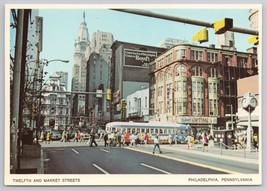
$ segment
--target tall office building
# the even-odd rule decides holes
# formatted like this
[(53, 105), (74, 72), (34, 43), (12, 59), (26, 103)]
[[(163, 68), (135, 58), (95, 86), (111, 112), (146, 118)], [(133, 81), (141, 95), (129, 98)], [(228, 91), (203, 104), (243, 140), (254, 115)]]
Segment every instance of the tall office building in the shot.
[(92, 36), (90, 44), (90, 50), (91, 48), (90, 52), (92, 53), (93, 52), (100, 53), (100, 49), (101, 49), (103, 45), (109, 45), (108, 49), (109, 48), (110, 48), (114, 41), (112, 33), (107, 32), (103, 32), (98, 30), (92, 34)]
[(58, 71), (56, 73), (60, 78), (59, 77), (60, 83), (60, 84), (64, 85), (67, 91), (68, 89), (68, 72)]

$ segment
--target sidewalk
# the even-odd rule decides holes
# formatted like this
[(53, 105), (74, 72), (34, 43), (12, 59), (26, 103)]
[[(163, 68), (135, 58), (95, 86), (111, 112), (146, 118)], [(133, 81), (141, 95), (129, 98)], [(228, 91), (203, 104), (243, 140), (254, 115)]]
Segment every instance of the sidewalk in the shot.
[[(209, 156), (210, 157), (223, 159), (227, 160), (238, 161), (245, 163), (259, 164), (259, 152), (250, 152), (243, 149), (235, 150), (226, 149), (222, 149), (218, 147), (209, 147), (208, 151), (204, 152), (202, 147), (199, 145), (195, 145), (191, 150), (187, 149), (187, 145), (183, 144), (171, 145), (173, 146), (167, 145), (160, 145), (160, 146), (164, 152), (170, 151), (183, 152), (189, 153), (196, 156), (201, 155)], [(53, 141), (48, 144), (46, 143), (40, 143), (41, 147), (41, 158), (21, 158), (21, 169), (36, 169), (38, 174), (44, 174), (44, 163), (43, 148), (70, 147), (89, 147), (89, 144), (87, 144), (87, 141), (81, 142), (67, 142)], [(145, 152), (152, 153), (153, 144), (148, 145), (150, 146), (139, 145), (135, 147), (130, 147), (135, 150), (139, 150)], [(97, 141), (98, 146), (103, 146), (103, 141), (99, 142)]]

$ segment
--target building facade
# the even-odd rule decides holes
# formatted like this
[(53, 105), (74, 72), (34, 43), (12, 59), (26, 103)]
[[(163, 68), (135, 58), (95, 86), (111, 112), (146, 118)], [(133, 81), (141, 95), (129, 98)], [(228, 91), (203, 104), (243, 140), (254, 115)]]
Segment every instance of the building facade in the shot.
[(65, 85), (66, 90), (68, 90), (68, 72), (58, 71), (56, 71), (56, 73), (60, 78), (60, 83)]
[[(107, 53), (111, 54), (111, 48), (110, 50), (112, 43), (113, 45), (114, 40), (113, 38), (113, 34), (108, 32), (103, 32), (98, 30), (92, 34), (92, 36), (90, 46), (90, 53), (95, 52), (101, 54), (99, 55), (103, 55)], [(108, 62), (109, 60), (110, 59), (105, 60)]]
[(149, 109), (150, 111), (149, 104), (149, 88), (147, 87), (143, 87), (144, 89), (139, 90), (130, 95), (128, 95), (126, 99), (127, 105), (126, 116), (128, 120), (133, 121), (144, 121), (145, 117), (149, 115)]
[(44, 85), (42, 90), (44, 91), (43, 95), (43, 99), (41, 105), (41, 113), (43, 120), (44, 124), (42, 125), (47, 126), (51, 126), (53, 129), (58, 130), (62, 130), (68, 127), (71, 121), (70, 122), (71, 100), (71, 95), (70, 93), (66, 91), (65, 85), (60, 83), (60, 78), (56, 73), (51, 76), (50, 76), (48, 80)]
[(121, 99), (126, 99), (127, 96), (135, 92), (144, 86), (148, 87), (149, 83), (149, 63), (152, 61), (166, 49), (162, 48), (143, 45), (136, 44), (125, 42), (115, 41), (112, 46), (111, 77), (111, 89), (112, 93), (111, 104), (111, 112), (110, 116), (112, 121), (121, 119), (120, 111), (119, 107)]
[(214, 128), (219, 129), (226, 129), (226, 123), (230, 121), (230, 125), (235, 124), (234, 117), (237, 110), (237, 79), (243, 78), (257, 74), (257, 63), (256, 54), (250, 53), (219, 49), (212, 47), (206, 47), (196, 46), (189, 44), (181, 44), (170, 49), (159, 56), (150, 65), (150, 107), (155, 108), (154, 113), (158, 121), (168, 121), (189, 124), (193, 127), (195, 131), (204, 130), (209, 130)]
[[(86, 92), (95, 92), (98, 90), (102, 90), (103, 93), (105, 93), (108, 87), (109, 89), (110, 85), (110, 65), (102, 58), (100, 54), (93, 52), (91, 54), (87, 63), (86, 72), (87, 83), (86, 86)], [(106, 121), (109, 121), (109, 105), (106, 100), (106, 96), (107, 95), (103, 94), (101, 97), (97, 97), (96, 94), (86, 94), (85, 106), (86, 110), (86, 116), (88, 117), (86, 121), (90, 124), (101, 125), (105, 124)]]

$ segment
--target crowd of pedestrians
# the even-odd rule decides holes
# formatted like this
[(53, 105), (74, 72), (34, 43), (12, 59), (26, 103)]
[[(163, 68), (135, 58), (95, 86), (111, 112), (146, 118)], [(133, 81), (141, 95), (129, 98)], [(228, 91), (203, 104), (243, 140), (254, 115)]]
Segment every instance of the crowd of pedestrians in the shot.
[[(87, 141), (86, 143), (91, 147), (93, 146), (98, 147), (96, 140), (99, 142), (103, 141), (105, 147), (114, 147), (119, 146), (117, 147), (126, 146), (135, 147), (139, 144), (140, 145), (148, 146), (149, 143), (154, 143), (154, 145), (152, 153), (154, 154), (157, 148), (161, 154), (160, 144), (163, 140), (159, 134), (153, 135), (153, 137), (147, 133), (134, 133), (130, 134), (129, 132), (110, 132), (102, 131), (99, 133), (93, 129), (88, 133), (84, 131), (76, 130), (69, 131), (65, 130), (62, 131), (60, 142), (82, 142)], [(208, 151), (210, 146), (214, 144), (214, 137), (206, 132), (199, 131), (196, 135), (192, 132), (188, 134), (185, 140), (187, 145), (187, 149), (192, 149), (196, 147), (199, 148), (203, 148), (203, 151)], [(232, 147), (233, 149), (241, 148), (246, 146), (246, 136), (242, 134), (234, 133), (232, 140)], [(40, 139), (45, 143), (50, 144), (51, 140), (52, 131), (46, 131), (42, 130), (40, 134)], [(164, 142), (172, 146), (173, 143), (177, 145), (178, 136), (177, 134), (173, 135), (169, 133), (168, 137), (164, 136)], [(253, 138), (253, 147), (257, 152), (259, 148), (258, 141), (258, 137), (255, 133), (252, 138)], [(73, 136), (73, 131), (75, 132)]]

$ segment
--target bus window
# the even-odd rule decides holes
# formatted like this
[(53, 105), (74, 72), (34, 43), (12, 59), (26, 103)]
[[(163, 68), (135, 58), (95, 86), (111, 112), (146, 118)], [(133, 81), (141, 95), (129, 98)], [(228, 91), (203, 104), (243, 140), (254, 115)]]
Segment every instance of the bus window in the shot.
[(146, 128), (145, 131), (147, 133), (149, 133), (149, 129)]
[(155, 129), (155, 133), (158, 134), (159, 133), (158, 129)]
[(131, 134), (135, 134), (136, 130), (135, 128), (130, 129), (132, 130), (131, 133)]
[(141, 133), (145, 133), (145, 129), (142, 128), (141, 131)]

